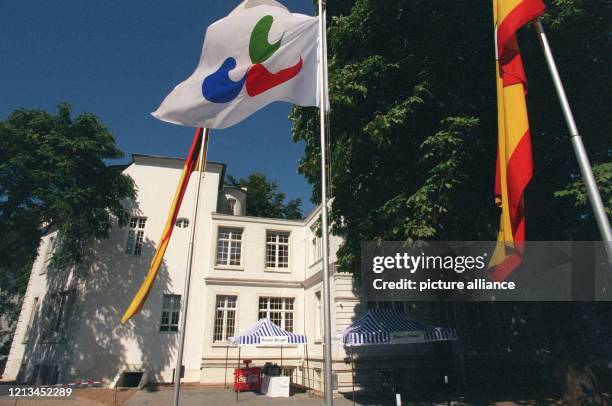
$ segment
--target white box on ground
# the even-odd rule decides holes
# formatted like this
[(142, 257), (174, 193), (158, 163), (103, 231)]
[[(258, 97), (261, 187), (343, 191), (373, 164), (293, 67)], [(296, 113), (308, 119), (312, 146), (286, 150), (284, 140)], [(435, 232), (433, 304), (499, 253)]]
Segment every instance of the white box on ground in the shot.
[(264, 394), (269, 397), (289, 397), (290, 391), (290, 377), (286, 376), (270, 376), (264, 375), (262, 380), (261, 391)]

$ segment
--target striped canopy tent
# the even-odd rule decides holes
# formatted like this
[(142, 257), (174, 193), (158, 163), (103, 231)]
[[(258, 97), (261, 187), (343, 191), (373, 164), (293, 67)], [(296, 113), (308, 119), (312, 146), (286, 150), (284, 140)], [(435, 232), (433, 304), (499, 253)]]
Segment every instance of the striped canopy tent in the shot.
[[(240, 351), (243, 346), (267, 346), (280, 347), (280, 366), (282, 371), (283, 363), (283, 345), (306, 345), (306, 336), (301, 334), (296, 334), (283, 330), (268, 318), (262, 318), (255, 325), (244, 332), (240, 335), (228, 338), (227, 342), (229, 346), (238, 347), (238, 368), (240, 365)], [(226, 350), (226, 376), (227, 374), (227, 360), (228, 354)], [(240, 391), (236, 389), (236, 399), (238, 402), (238, 395)]]
[(346, 328), (342, 334), (342, 341), (344, 345), (350, 347), (355, 346), (389, 344), (404, 344), (457, 340), (456, 330), (452, 328), (435, 327), (413, 320), (409, 319), (400, 312), (396, 310), (384, 309), (370, 310), (360, 319), (350, 326)]
[(235, 346), (254, 346), (263, 345), (278, 346), (287, 345), (306, 344), (306, 336), (301, 334), (296, 334), (283, 330), (275, 324), (268, 318), (262, 318), (255, 325), (240, 335), (228, 339), (229, 344)]
[(353, 350), (355, 346), (401, 344), (410, 344), (457, 340), (457, 335), (455, 329), (430, 326), (420, 322), (409, 319), (400, 311), (388, 309), (375, 309), (369, 311), (360, 319), (344, 330), (342, 334), (342, 342), (345, 346), (350, 348), (350, 356), (353, 402), (355, 406), (355, 382), (353, 354)]

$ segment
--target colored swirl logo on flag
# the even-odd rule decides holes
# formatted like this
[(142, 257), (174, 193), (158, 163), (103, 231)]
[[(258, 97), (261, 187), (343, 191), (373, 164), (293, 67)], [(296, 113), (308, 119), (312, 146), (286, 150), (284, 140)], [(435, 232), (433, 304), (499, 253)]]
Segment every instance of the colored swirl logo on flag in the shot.
[(273, 23), (273, 17), (267, 14), (257, 22), (251, 33), (249, 44), (249, 56), (252, 64), (240, 80), (234, 81), (229, 77), (229, 73), (236, 67), (237, 63), (235, 57), (227, 57), (215, 72), (205, 77), (202, 86), (202, 93), (205, 99), (214, 103), (226, 103), (234, 100), (245, 85), (248, 96), (254, 97), (292, 79), (301, 71), (303, 63), (302, 58), (294, 65), (274, 73), (269, 71), (262, 63), (268, 59), (280, 48), (284, 34), (274, 43), (268, 43), (268, 36)]

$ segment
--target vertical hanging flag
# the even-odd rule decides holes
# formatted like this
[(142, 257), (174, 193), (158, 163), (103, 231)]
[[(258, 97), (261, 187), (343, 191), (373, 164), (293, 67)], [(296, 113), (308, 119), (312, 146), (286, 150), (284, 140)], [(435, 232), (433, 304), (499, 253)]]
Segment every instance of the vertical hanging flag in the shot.
[(198, 66), (191, 76), (174, 88), (152, 115), (163, 121), (192, 127), (225, 128), (237, 123), (271, 102), (284, 101), (303, 106), (318, 106), (318, 84), (317, 71), (319, 64), (317, 49), (319, 42), (316, 17), (290, 13), (285, 7), (273, 0), (245, 0), (226, 17), (212, 24), (206, 31), (203, 48)]
[(503, 281), (520, 265), (523, 255), (523, 246), (525, 238), (525, 222), (524, 191), (532, 177), (533, 165), (532, 160), (531, 141), (525, 97), (527, 86), (526, 78), (515, 33), (524, 25), (544, 13), (545, 7), (541, 0), (493, 0), (496, 45), (496, 69), (498, 120), (498, 144), (495, 189), (495, 202), (501, 209), (500, 227), (497, 244), (489, 265), (490, 278), (496, 281)]
[[(161, 238), (145, 279), (121, 319), (121, 323), (124, 323), (140, 311), (147, 298), (159, 269), (169, 242), (192, 172), (197, 171), (201, 165), (205, 165), (206, 160), (207, 144), (208, 136), (203, 144), (203, 129), (199, 128), (196, 132), (182, 171), (181, 177), (179, 181)], [(205, 148), (202, 152), (202, 162), (199, 161), (200, 152), (200, 148)]]

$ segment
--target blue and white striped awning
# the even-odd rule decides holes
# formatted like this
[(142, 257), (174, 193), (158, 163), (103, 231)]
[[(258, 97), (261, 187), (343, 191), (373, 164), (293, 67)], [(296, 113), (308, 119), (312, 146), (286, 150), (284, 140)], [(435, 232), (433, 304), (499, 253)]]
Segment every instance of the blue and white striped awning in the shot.
[(457, 340), (457, 335), (455, 329), (449, 328), (433, 327), (420, 322), (408, 319), (400, 312), (396, 310), (378, 309), (367, 311), (367, 314), (352, 325), (346, 328), (342, 334), (342, 341), (345, 346), (376, 345), (377, 344), (403, 344), (433, 342), (438, 341)]
[(229, 338), (228, 341), (231, 345), (238, 346), (252, 346), (259, 345), (276, 346), (287, 345), (306, 344), (306, 336), (301, 334), (296, 334), (288, 332), (282, 329), (275, 324), (268, 318), (264, 318), (259, 320), (256, 324), (241, 335)]

